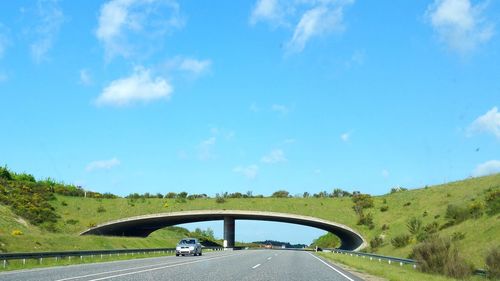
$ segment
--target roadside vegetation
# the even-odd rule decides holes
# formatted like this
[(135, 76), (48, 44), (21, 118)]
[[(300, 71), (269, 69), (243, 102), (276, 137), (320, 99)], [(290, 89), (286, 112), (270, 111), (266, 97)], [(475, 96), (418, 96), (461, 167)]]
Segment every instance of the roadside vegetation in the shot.
[(384, 278), (390, 281), (420, 281), (424, 280), (429, 281), (447, 281), (462, 280), (477, 281), (484, 280), (484, 278), (479, 276), (469, 276), (463, 279), (462, 278), (458, 279), (437, 274), (425, 273), (415, 269), (410, 265), (401, 266), (397, 263), (388, 264), (387, 262), (379, 262), (375, 260), (353, 256), (333, 253), (316, 253), (321, 257), (327, 260), (335, 263), (339, 263), (354, 269), (357, 271)]
[[(365, 251), (400, 257), (409, 257), (417, 245), (438, 237), (449, 240), (469, 264), (477, 268), (488, 268), (485, 259), (490, 250), (500, 245), (500, 174), (409, 190), (402, 187), (391, 188), (385, 196), (374, 196), (335, 188), (330, 192), (325, 191), (292, 195), (287, 190), (278, 190), (267, 197), (249, 192), (221, 192), (212, 197), (206, 194), (194, 194), (166, 191), (162, 194), (134, 193), (123, 198), (112, 194), (86, 191), (79, 187), (57, 182), (51, 179), (37, 180), (27, 173), (17, 174), (4, 167), (0, 169), (0, 251), (30, 251), (53, 250), (167, 247), (173, 246), (182, 235), (169, 228), (157, 231), (147, 238), (122, 238), (87, 236), (77, 236), (81, 231), (105, 222), (122, 218), (154, 213), (212, 209), (232, 209), (282, 212), (316, 217), (344, 224), (361, 233), (370, 244)], [(327, 248), (338, 246), (339, 241), (332, 234), (317, 238), (313, 244)]]

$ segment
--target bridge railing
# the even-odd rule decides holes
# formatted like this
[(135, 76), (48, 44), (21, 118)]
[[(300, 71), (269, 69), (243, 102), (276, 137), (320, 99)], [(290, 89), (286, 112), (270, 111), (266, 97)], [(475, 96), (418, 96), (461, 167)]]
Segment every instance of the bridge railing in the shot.
[[(57, 261), (59, 259), (68, 258), (70, 261), (72, 257), (83, 259), (85, 257), (99, 258), (102, 259), (105, 257), (129, 255), (144, 254), (171, 254), (175, 253), (176, 248), (147, 248), (143, 249), (127, 249), (105, 250), (96, 250), (74, 251), (63, 251), (41, 252), (8, 253), (0, 253), (0, 257), (1, 267), (6, 268), (10, 260), (22, 260), (23, 265), (25, 265), (27, 260), (37, 260), (41, 265), (44, 259), (53, 258)], [(225, 248), (220, 247), (203, 247), (203, 250), (221, 251)]]

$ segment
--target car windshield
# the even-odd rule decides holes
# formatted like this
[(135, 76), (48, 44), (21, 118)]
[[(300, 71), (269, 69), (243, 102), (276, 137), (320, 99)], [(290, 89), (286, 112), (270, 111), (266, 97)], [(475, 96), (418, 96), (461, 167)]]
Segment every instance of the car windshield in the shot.
[(181, 240), (179, 244), (196, 244), (196, 241), (193, 239), (185, 239)]

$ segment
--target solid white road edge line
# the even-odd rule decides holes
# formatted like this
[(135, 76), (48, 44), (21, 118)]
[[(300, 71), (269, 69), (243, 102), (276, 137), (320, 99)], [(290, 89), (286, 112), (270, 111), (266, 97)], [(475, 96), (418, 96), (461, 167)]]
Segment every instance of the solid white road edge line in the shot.
[(346, 275), (329, 264), (316, 256), (314, 254), (308, 253), (309, 254), (313, 257), (321, 262), (327, 266), (341, 275), (350, 281), (356, 281), (352, 279)]
[(253, 265), (252, 269), (255, 269), (261, 265), (262, 264), (258, 264), (254, 266)]

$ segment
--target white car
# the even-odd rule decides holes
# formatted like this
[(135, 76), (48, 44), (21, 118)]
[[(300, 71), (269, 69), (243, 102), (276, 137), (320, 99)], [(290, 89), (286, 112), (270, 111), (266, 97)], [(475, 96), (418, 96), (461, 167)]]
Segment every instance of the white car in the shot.
[(180, 241), (176, 247), (176, 256), (183, 255), (181, 256), (188, 255), (192, 255), (196, 256), (197, 255), (201, 256), (202, 254), (202, 247), (197, 238), (185, 238), (181, 240)]

